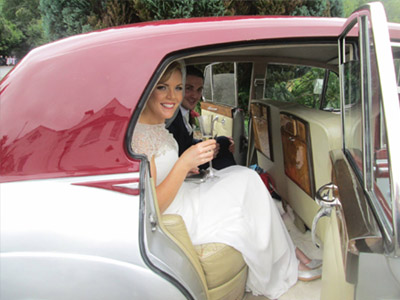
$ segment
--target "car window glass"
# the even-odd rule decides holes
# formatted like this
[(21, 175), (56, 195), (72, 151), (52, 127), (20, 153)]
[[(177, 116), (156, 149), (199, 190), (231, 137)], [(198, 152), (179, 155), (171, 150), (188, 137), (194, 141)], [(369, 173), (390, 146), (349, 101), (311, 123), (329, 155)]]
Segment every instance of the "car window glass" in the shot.
[(364, 15), (360, 20), (360, 32), (356, 26), (359, 36), (362, 31), (362, 37), (358, 40), (350, 40), (346, 43), (351, 46), (345, 55), (345, 61), (342, 66), (343, 72), (343, 102), (344, 150), (355, 171), (366, 189), (370, 194), (377, 208), (385, 213), (387, 220), (391, 220), (390, 163), (389, 165), (385, 117), (383, 111), (383, 104), (380, 81), (380, 75), (378, 69), (374, 43), (368, 18)]
[(345, 150), (347, 154), (352, 161), (355, 169), (359, 176), (363, 177), (363, 162), (362, 131), (363, 127), (362, 122), (362, 111), (360, 69), (360, 62), (355, 59), (345, 63), (343, 67), (344, 75), (344, 106), (343, 110), (344, 118), (344, 136)]
[[(319, 109), (321, 106), (321, 96), (324, 87), (325, 69), (314, 67), (298, 65), (276, 64), (268, 64), (266, 72), (266, 76), (264, 98), (287, 102), (293, 102), (301, 104), (311, 108)], [(339, 85), (338, 76), (331, 71), (328, 78), (328, 84), (326, 94), (330, 96), (324, 103), (322, 109), (328, 108), (335, 109), (339, 108)]]
[(203, 96), (206, 101), (210, 101), (216, 104), (220, 104), (227, 105), (232, 107), (236, 106), (236, 98), (235, 75), (235, 70), (234, 63), (220, 63), (208, 65), (205, 69), (205, 78), (204, 85)]
[(392, 50), (393, 55), (394, 63), (395, 68), (396, 76), (397, 87), (399, 95), (399, 100), (400, 98), (400, 43), (395, 43), (397, 44), (393, 45)]
[(371, 100), (370, 123), (372, 151), (373, 156), (372, 161), (373, 185), (371, 188), (374, 193), (376, 198), (383, 207), (389, 217), (391, 214), (391, 207), (390, 176), (390, 165), (388, 159), (388, 153), (386, 131), (386, 123), (384, 118), (382, 96), (380, 90), (381, 90), (379, 78), (379, 74), (376, 63), (376, 57), (373, 38), (369, 43), (369, 59), (371, 74)]
[(325, 95), (325, 101), (323, 104), (322, 109), (332, 111), (339, 111), (340, 109), (340, 89), (339, 78), (338, 74), (335, 73), (331, 71), (329, 71), (328, 79), (327, 88)]

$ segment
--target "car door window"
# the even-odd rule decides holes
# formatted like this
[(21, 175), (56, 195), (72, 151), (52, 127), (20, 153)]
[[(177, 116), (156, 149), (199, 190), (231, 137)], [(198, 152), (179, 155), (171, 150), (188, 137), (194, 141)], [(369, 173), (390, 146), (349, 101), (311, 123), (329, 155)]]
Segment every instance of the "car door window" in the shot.
[(373, 36), (370, 22), (367, 15), (362, 15), (353, 21), (352, 28), (348, 27), (347, 35), (340, 38), (342, 80), (343, 86), (343, 110), (343, 115), (344, 151), (348, 159), (359, 179), (381, 224), (387, 233), (388, 240), (390, 240), (393, 233), (391, 178), (390, 150), (388, 146), (388, 122), (383, 95), (386, 92), (387, 102), (392, 101), (391, 96), (384, 89), (385, 80), (390, 81), (390, 77), (384, 79), (388, 71), (382, 72), (381, 67), (377, 63), (379, 54)]
[(300, 65), (295, 65), (271, 63), (267, 65), (264, 94), (264, 98), (287, 102), (295, 102), (306, 106), (310, 108), (332, 110), (337, 110), (340, 106), (339, 80), (338, 75), (331, 71), (322, 68)]
[(235, 76), (236, 64), (232, 63), (218, 63), (207, 65), (204, 72), (205, 74), (205, 78), (203, 96), (205, 100), (218, 104), (226, 105), (232, 107), (237, 107), (237, 90)]
[(392, 43), (392, 50), (395, 68), (396, 76), (397, 89), (399, 96), (399, 101), (400, 99), (400, 43)]
[(362, 131), (363, 127), (362, 120), (362, 105), (361, 96), (360, 65), (358, 52), (348, 61), (343, 64), (344, 77), (344, 101), (343, 110), (344, 120), (343, 124), (344, 128), (344, 137), (345, 151), (349, 159), (353, 164), (353, 166), (357, 174), (362, 178), (363, 174), (363, 148)]

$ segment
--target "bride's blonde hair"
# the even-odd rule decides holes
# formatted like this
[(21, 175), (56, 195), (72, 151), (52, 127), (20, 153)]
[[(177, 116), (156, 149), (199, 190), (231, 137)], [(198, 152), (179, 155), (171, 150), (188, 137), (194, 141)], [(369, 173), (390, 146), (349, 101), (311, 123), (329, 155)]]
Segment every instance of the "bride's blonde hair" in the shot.
[(185, 79), (186, 71), (184, 64), (181, 62), (176, 61), (172, 63), (168, 66), (168, 67), (164, 72), (159, 81), (160, 82), (164, 82), (168, 80), (175, 71), (179, 71), (181, 73), (183, 81)]

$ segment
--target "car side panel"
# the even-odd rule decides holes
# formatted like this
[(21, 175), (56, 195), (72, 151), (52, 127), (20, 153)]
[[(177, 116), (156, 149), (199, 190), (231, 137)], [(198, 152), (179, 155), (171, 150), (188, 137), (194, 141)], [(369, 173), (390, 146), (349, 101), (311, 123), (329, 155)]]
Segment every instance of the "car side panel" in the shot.
[(97, 299), (185, 299), (181, 293), (170, 283), (146, 268), (137, 265), (109, 259), (102, 257), (62, 253), (14, 253), (1, 255), (0, 286), (1, 284), (0, 298), (9, 300), (26, 299), (54, 299), (67, 300), (74, 299), (78, 300)]
[[(166, 295), (172, 299), (182, 299), (182, 295), (173, 285), (150, 270), (142, 259), (139, 247), (139, 211), (140, 199), (138, 194), (113, 191), (107, 188), (109, 182), (133, 181), (130, 189), (138, 189), (135, 174), (128, 173), (108, 176), (98, 176), (3, 183), (0, 188), (1, 198), (1, 215), (0, 219), (1, 239), (0, 269), (1, 299), (24, 299), (28, 298), (65, 299), (130, 299), (135, 298), (150, 299), (165, 299)], [(104, 188), (88, 187), (95, 182), (99, 186), (103, 184)], [(158, 288), (162, 289), (164, 293), (158, 293)], [(126, 189), (129, 189), (129, 184), (125, 183)]]

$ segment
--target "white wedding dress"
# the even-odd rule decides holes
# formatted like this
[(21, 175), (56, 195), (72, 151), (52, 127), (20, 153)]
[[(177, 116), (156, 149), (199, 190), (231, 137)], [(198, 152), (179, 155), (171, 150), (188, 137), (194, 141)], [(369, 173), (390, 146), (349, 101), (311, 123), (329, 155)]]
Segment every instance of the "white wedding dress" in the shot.
[[(232, 166), (215, 172), (218, 179), (208, 180), (202, 184), (184, 182), (174, 200), (164, 213), (169, 214), (178, 214), (183, 217), (193, 244), (201, 244), (213, 242), (218, 242), (228, 244), (241, 252), (249, 268), (246, 289), (256, 295), (263, 295), (275, 300), (297, 282), (298, 262), (294, 246), (274, 202), (258, 174), (254, 171), (248, 168), (240, 166)], [(150, 158), (155, 155), (157, 178), (156, 185), (160, 184), (168, 174), (178, 158), (178, 146), (172, 135), (165, 129), (164, 124), (153, 125), (137, 124), (132, 141), (132, 149), (137, 153), (144, 153)]]

